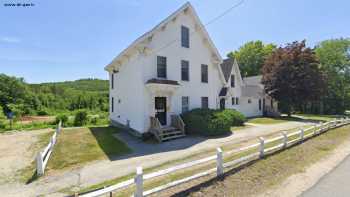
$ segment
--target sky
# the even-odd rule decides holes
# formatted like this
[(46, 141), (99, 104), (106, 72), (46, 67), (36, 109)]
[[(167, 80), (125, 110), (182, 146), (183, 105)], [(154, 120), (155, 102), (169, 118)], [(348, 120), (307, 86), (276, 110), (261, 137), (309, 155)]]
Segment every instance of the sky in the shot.
[[(184, 4), (186, 0), (87, 0), (20, 0), (0, 0), (0, 73), (24, 78), (28, 83), (34, 83), (73, 80), (84, 78), (96, 78), (107, 79), (107, 72), (103, 69), (116, 56), (132, 42), (141, 35), (152, 28)], [(254, 40), (261, 40), (265, 43), (273, 43), (279, 46), (293, 41), (306, 39), (308, 46), (313, 47), (322, 40), (343, 37), (350, 37), (350, 0), (244, 0), (243, 4), (231, 11), (223, 17), (206, 27), (214, 43), (223, 57), (229, 52), (237, 49), (246, 42)], [(192, 0), (191, 3), (204, 24), (226, 11), (231, 6), (236, 4), (241, 0)], [(19, 3), (31, 3), (35, 6), (19, 7), (4, 6), (5, 3)]]

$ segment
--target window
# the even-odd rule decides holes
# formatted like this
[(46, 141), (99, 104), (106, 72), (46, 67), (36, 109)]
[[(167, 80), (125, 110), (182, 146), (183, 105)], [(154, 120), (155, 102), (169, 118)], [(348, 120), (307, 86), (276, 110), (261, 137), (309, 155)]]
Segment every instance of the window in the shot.
[(201, 67), (201, 81), (204, 83), (208, 83), (208, 65), (202, 64)]
[(251, 99), (248, 99), (248, 103), (250, 104), (251, 103)]
[(181, 63), (181, 80), (185, 81), (189, 81), (189, 62), (184, 60), (182, 60)]
[(114, 73), (112, 73), (111, 76), (111, 89), (114, 89)]
[(208, 103), (208, 97), (201, 97), (201, 108), (206, 109), (208, 109), (209, 108)]
[(185, 96), (183, 96), (182, 99), (182, 113), (186, 113), (185, 112), (189, 111), (189, 97)]
[(190, 43), (188, 42), (190, 42), (189, 37), (190, 36), (189, 33), (189, 28), (185, 27), (186, 26), (181, 26), (181, 46), (187, 48), (189, 48)]
[(235, 87), (235, 75), (231, 75), (231, 87)]
[(111, 100), (111, 111), (113, 114), (114, 110), (114, 97), (112, 97)]
[(261, 99), (259, 99), (259, 111), (261, 111), (262, 105)]
[(166, 71), (167, 73), (166, 65), (167, 67), (167, 61), (166, 57), (161, 56), (157, 56), (157, 77), (160, 78), (165, 78), (167, 77), (166, 73), (167, 75)]
[(232, 97), (232, 105), (238, 105), (239, 103), (239, 98), (237, 97)]

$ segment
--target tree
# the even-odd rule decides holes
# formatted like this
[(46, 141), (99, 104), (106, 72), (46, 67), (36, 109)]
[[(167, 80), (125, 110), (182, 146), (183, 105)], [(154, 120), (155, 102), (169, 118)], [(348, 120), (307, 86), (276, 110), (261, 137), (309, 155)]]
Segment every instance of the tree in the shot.
[(286, 106), (286, 111), (290, 117), (293, 107), (299, 106), (309, 101), (315, 101), (323, 94), (325, 85), (325, 77), (319, 67), (319, 65), (315, 55), (311, 49), (305, 47), (305, 41), (300, 42), (293, 42), (292, 44), (288, 44), (283, 48), (281, 47), (275, 50), (266, 60), (263, 66), (262, 71), (263, 76), (262, 81), (265, 87), (265, 91), (275, 99), (279, 101)]
[(11, 110), (8, 107), (9, 104), (17, 104), (15, 105), (23, 104), (26, 99), (27, 91), (25, 84), (22, 78), (11, 77), (4, 74), (0, 74), (0, 105), (4, 108), (6, 113), (7, 112)]
[(350, 39), (345, 39), (341, 38), (337, 39), (326, 40), (322, 42), (315, 48), (315, 52), (320, 62), (321, 68), (327, 75), (327, 90), (326, 94), (323, 98), (323, 108), (326, 113), (343, 113), (345, 110), (350, 108), (350, 43)]
[(236, 59), (238, 63), (240, 68), (241, 74), (243, 77), (259, 75), (261, 74), (261, 69), (263, 65), (266, 58), (273, 52), (276, 47), (275, 45), (271, 44), (263, 44), (263, 42), (259, 40), (257, 41), (251, 41), (247, 43), (240, 47), (238, 51), (230, 52), (227, 56), (230, 58), (234, 58)]

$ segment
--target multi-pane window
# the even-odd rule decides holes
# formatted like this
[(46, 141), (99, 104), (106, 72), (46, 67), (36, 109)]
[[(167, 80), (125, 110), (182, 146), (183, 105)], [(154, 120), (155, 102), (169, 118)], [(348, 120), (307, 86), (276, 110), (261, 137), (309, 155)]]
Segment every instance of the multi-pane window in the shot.
[(113, 114), (114, 110), (114, 97), (112, 97), (111, 100), (111, 111)]
[(167, 76), (167, 61), (166, 57), (161, 56), (157, 56), (157, 77), (160, 78), (166, 78)]
[(201, 81), (204, 83), (208, 83), (208, 65), (202, 64), (201, 67)]
[(185, 81), (189, 81), (189, 62), (184, 60), (182, 60), (181, 63), (181, 80)]
[(231, 75), (231, 87), (235, 87), (235, 75)]
[(232, 97), (232, 105), (238, 105), (239, 103), (239, 98), (237, 97)]
[(182, 99), (182, 113), (186, 113), (185, 112), (189, 111), (189, 97), (187, 96), (183, 96)]
[(114, 89), (114, 73), (112, 73), (111, 76), (111, 89)]
[(189, 32), (189, 28), (185, 27), (186, 26), (181, 26), (181, 46), (187, 48), (189, 48), (190, 44)]
[(201, 108), (206, 109), (210, 108), (209, 107), (208, 101), (208, 97), (201, 97)]

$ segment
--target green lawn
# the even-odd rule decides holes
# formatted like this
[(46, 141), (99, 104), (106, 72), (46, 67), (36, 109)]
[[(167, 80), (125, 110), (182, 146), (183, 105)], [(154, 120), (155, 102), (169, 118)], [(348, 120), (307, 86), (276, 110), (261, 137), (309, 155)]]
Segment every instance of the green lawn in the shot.
[(277, 118), (263, 117), (254, 118), (248, 119), (247, 123), (260, 124), (274, 124), (281, 123), (289, 121), (302, 121), (306, 120), (315, 121), (330, 121), (337, 117), (337, 115), (326, 115), (308, 114), (296, 114), (294, 117), (293, 115), (290, 117), (285, 116)]
[(333, 120), (333, 119), (338, 117), (338, 115), (323, 115), (307, 114), (296, 114), (296, 115), (304, 117), (302, 118), (305, 119), (309, 120), (322, 121), (329, 121)]
[(51, 158), (48, 163), (48, 169), (51, 170), (60, 170), (60, 169), (76, 167), (91, 161), (103, 159), (107, 159), (113, 156), (117, 156), (125, 154), (131, 152), (131, 151), (125, 143), (112, 136), (114, 134), (118, 132), (118, 129), (113, 127), (91, 127), (88, 128), (63, 129), (61, 133), (59, 134), (57, 143), (55, 147)]

